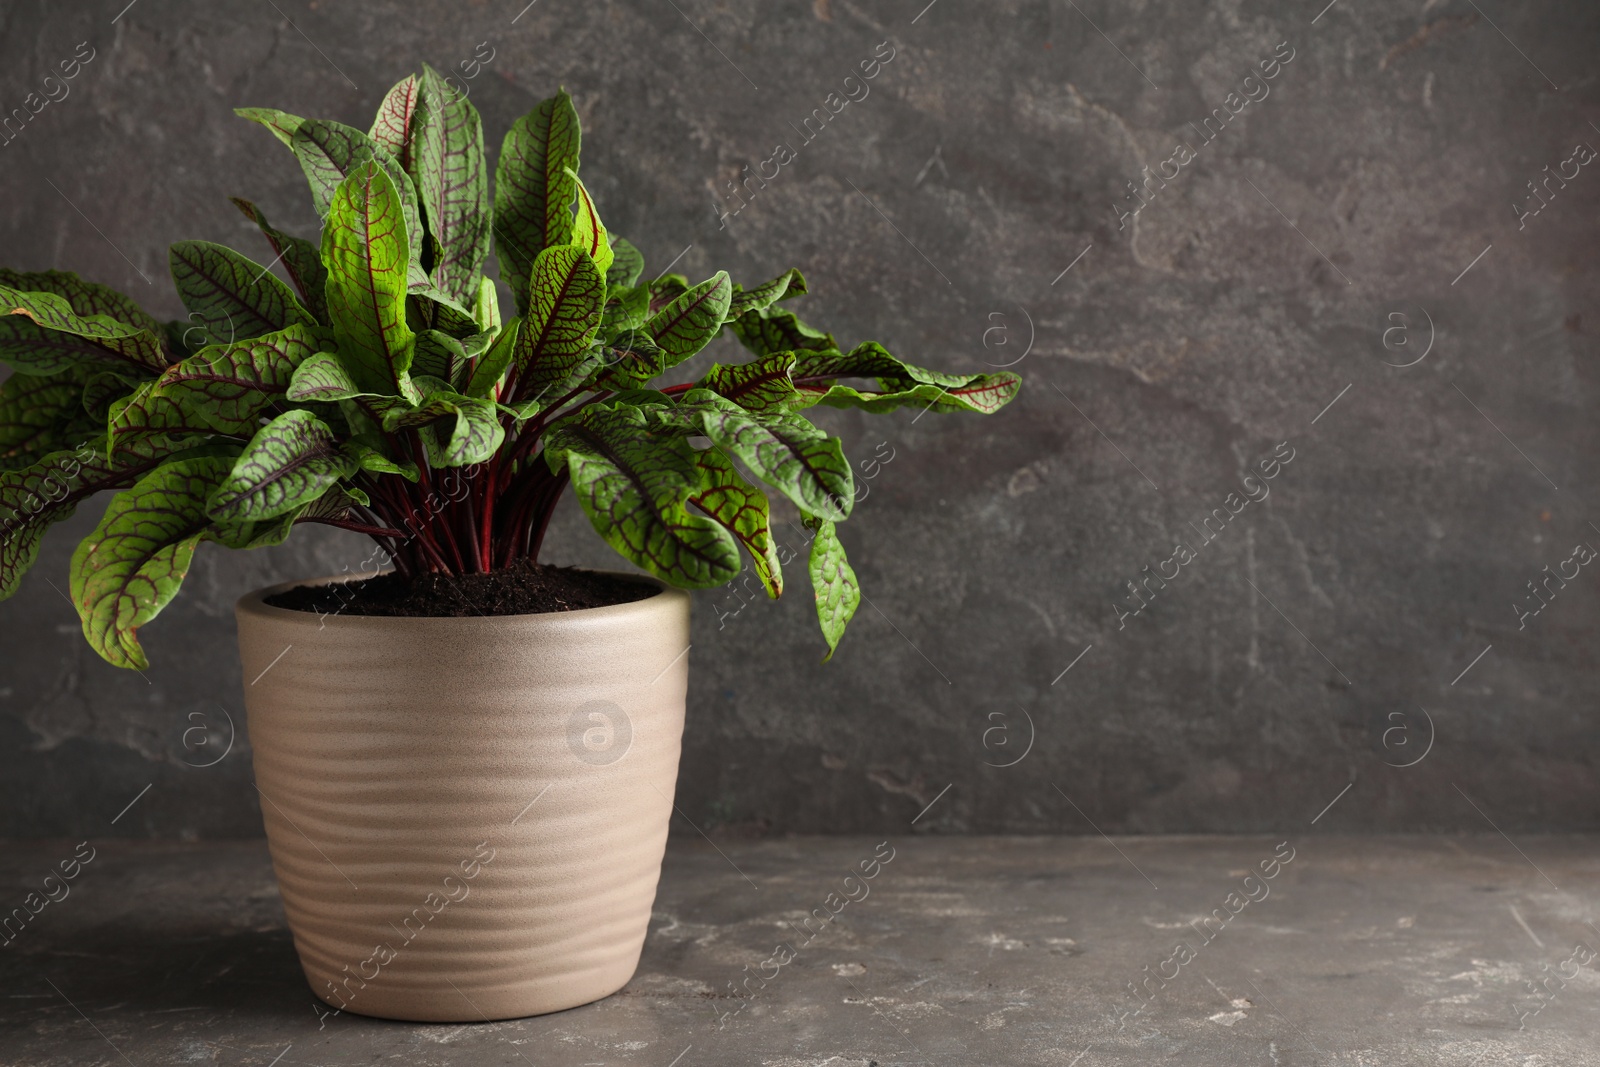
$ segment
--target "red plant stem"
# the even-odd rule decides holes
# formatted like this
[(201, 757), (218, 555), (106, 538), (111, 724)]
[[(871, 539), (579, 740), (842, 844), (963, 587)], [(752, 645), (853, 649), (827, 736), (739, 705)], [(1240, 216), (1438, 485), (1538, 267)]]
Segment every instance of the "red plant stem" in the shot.
[(479, 553), (482, 570), (492, 569), (493, 549), (493, 512), (496, 494), (498, 466), (489, 462), (480, 468), (484, 484), (481, 513), (479, 518), (481, 539)]
[(474, 572), (482, 573), (488, 569), (481, 551), (481, 540), (476, 529), (474, 510), (474, 494), (470, 485), (457, 508), (458, 518), (463, 538), (469, 553)]
[(327, 525), (337, 528), (367, 535), (376, 538), (399, 538), (405, 536), (405, 532), (401, 530), (376, 526), (336, 519), (329, 517), (306, 517), (302, 521)]
[(548, 490), (540, 496), (536, 530), (534, 528), (525, 554), (536, 561), (547, 529), (566, 484), (568, 476), (564, 471), (560, 476), (552, 477)]
[(432, 535), (432, 514), (422, 519), (413, 505), (409, 484), (402, 485), (391, 479), (374, 479), (373, 485), (380, 495), (386, 497), (396, 510), (404, 514), (405, 525), (413, 532), (404, 544), (412, 545), (411, 550), (417, 557), (416, 570), (437, 570), (446, 572), (450, 569)]
[[(444, 548), (448, 550), (454, 566), (442, 559), (444, 573), (459, 574), (467, 572), (467, 566), (450, 519), (451, 503), (447, 498), (439, 513), (444, 520), (433, 526), (437, 531), (441, 558)], [(412, 457), (419, 470), (419, 486), (425, 494), (424, 501), (434, 499), (436, 495), (431, 476), (431, 468), (428, 463), (426, 450), (422, 443), (419, 432), (413, 428), (408, 434), (412, 452)]]

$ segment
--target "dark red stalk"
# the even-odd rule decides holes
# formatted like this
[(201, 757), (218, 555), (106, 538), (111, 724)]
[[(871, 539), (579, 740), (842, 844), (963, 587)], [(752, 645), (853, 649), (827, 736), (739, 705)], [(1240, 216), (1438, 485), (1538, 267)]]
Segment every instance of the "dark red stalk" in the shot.
[(376, 538), (400, 538), (405, 536), (405, 531), (326, 517), (306, 517), (303, 521), (327, 525), (341, 529), (364, 534)]

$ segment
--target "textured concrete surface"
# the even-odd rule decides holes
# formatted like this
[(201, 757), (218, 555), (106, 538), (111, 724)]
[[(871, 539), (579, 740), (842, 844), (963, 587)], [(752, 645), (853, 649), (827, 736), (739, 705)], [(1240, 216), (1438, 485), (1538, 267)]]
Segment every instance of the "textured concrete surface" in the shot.
[[(710, 845), (682, 839), (671, 845), (642, 961), (633, 982), (608, 1000), (554, 1015), (483, 1025), (411, 1025), (326, 1013), (302, 979), (262, 844), (101, 841), (63, 900), (48, 905), (0, 956), (0, 1060), (16, 1067), (197, 1063), (292, 1067), (366, 1064), (711, 1067), (860, 1067), (892, 1065), (1090, 1067), (1297, 1065), (1523, 1067), (1592, 1064), (1600, 1017), (1600, 931), (1596, 930), (1597, 839), (1590, 837), (1335, 837), (1298, 829), (1281, 838), (912, 838), (902, 828), (884, 838), (835, 836)], [(68, 842), (29, 842), (0, 852), (0, 885), (9, 908), (76, 846)], [(874, 855), (888, 858), (864, 884), (845, 876)]]
[[(585, 119), (585, 172), (608, 222), (662, 267), (759, 279), (798, 264), (812, 283), (808, 314), (850, 342), (870, 335), (915, 361), (964, 370), (1011, 363), (1029, 379), (1023, 396), (999, 418), (827, 415), (859, 461), (889, 455), (843, 535), (869, 597), (836, 660), (823, 667), (807, 594), (742, 607), (732, 591), (698, 596), (682, 806), (700, 825), (734, 831), (871, 832), (900, 822), (955, 785), (918, 829), (1044, 833), (1262, 830), (1296, 824), (1354, 781), (1324, 826), (1411, 831), (1596, 827), (1599, 591), (1590, 570), (1536, 601), (1528, 585), (1599, 539), (1595, 369), (1598, 171), (1570, 160), (1579, 141), (1597, 146), (1597, 6), (1575, 0), (1206, 0), (894, 0), (278, 4), (108, 0), (92, 4), (0, 3), (0, 109), (13, 108), (85, 40), (95, 57), (0, 155), (0, 260), (20, 268), (66, 267), (123, 287), (167, 317), (181, 311), (164, 276), (166, 244), (195, 236), (261, 249), (225, 197), (247, 195), (291, 231), (314, 224), (299, 172), (283, 148), (230, 109), (264, 104), (364, 125), (385, 87), (424, 59), (444, 69), (494, 50), (470, 88), (492, 135), (563, 83)], [(243, 836), (260, 832), (239, 707), (230, 602), (250, 587), (336, 571), (366, 555), (358, 538), (314, 532), (279, 550), (239, 556), (204, 546), (182, 600), (144, 633), (155, 666), (143, 677), (106, 668), (82, 644), (64, 589), (68, 555), (99, 509), (87, 508), (47, 546), (41, 567), (0, 615), (0, 833)], [(809, 144), (794, 128), (886, 40), (894, 58)], [(1282, 441), (1295, 458), (1207, 545), (1198, 527)], [(798, 156), (724, 224), (726, 185), (782, 142)], [(611, 557), (568, 505), (551, 540), (554, 559), (604, 564)], [(1127, 581), (1180, 570), (1137, 616)], [(1127, 183), (1172, 159), (1137, 217)], [(1207, 142), (1200, 127), (1214, 107), (1239, 112)], [(1287, 57), (1264, 86), (1243, 79), (1276, 54)], [(1196, 558), (1169, 564), (1182, 540)]]

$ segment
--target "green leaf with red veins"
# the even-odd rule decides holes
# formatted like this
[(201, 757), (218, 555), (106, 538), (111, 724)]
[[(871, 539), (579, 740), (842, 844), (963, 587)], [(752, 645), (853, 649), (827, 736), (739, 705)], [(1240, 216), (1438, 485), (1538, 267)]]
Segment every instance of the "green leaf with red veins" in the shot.
[(100, 430), (104, 433), (111, 406), (137, 389), (143, 380), (117, 370), (101, 370), (92, 366), (84, 368), (86, 375), (81, 400), (83, 410), (98, 423)]
[(416, 343), (411, 370), (415, 375), (428, 375), (450, 382), (454, 382), (456, 373), (465, 366), (468, 356), (462, 342), (438, 330), (429, 329), (416, 334)]
[(791, 351), (837, 351), (839, 346), (831, 335), (808, 326), (787, 310), (769, 308), (765, 310), (750, 311), (729, 323), (729, 327), (743, 346), (759, 356)]
[(112, 665), (142, 669), (149, 665), (136, 633), (175, 596), (188, 569), (195, 548), (211, 523), (204, 506), (208, 496), (227, 476), (231, 461), (221, 456), (171, 461), (145, 475), (130, 490), (115, 496), (94, 532), (79, 545), (72, 558), (70, 592), (90, 645)]
[[(49, 454), (25, 468), (0, 471), (0, 600), (10, 596), (36, 558), (38, 547), (48, 527), (71, 516), (78, 503), (102, 490), (127, 487), (143, 474), (183, 450), (183, 446), (168, 439), (152, 439), (140, 455), (124, 456), (113, 462), (95, 448), (86, 445)], [(214, 454), (221, 450), (209, 449), (205, 454)]]
[(739, 365), (725, 366), (715, 363), (695, 385), (699, 388), (708, 389), (750, 411), (769, 412), (789, 410), (799, 395), (790, 375), (797, 358), (793, 352), (780, 352)]
[(533, 264), (530, 306), (512, 354), (518, 371), (517, 392), (522, 397), (530, 399), (563, 386), (595, 359), (591, 349), (602, 318), (605, 292), (603, 276), (587, 253), (573, 245), (561, 245), (540, 251)]
[(317, 245), (305, 239), (285, 234), (269, 225), (263, 213), (252, 202), (239, 198), (229, 198), (243, 214), (258, 227), (271, 245), (276, 261), (281, 262), (293, 281), (302, 305), (310, 311), (319, 322), (326, 324), (328, 320), (325, 296), (326, 270), (322, 263)]
[(649, 294), (649, 310), (652, 314), (666, 306), (689, 289), (689, 283), (686, 276), (674, 273), (663, 275), (646, 283), (645, 287)]
[(827, 662), (832, 656), (861, 600), (859, 585), (836, 533), (834, 522), (807, 516), (804, 521), (815, 533), (810, 552), (808, 568), (813, 587), (819, 624), (830, 651), (822, 661)]
[(923, 383), (896, 386), (885, 382), (886, 390), (881, 392), (864, 392), (849, 386), (830, 384), (823, 393), (814, 383), (801, 386), (800, 396), (814, 398), (811, 402), (839, 408), (855, 408), (874, 413), (883, 413), (904, 406), (941, 413), (958, 412), (994, 413), (1015, 397), (1020, 390), (1021, 378), (1012, 372), (1002, 371), (993, 374), (968, 376), (966, 381), (954, 386), (939, 386)]
[(294, 132), (306, 121), (302, 118), (274, 108), (234, 108), (236, 115), (258, 123), (268, 129), (284, 144), (293, 147)]
[(690, 498), (709, 488), (708, 476), (684, 436), (658, 437), (649, 435), (644, 413), (626, 405), (587, 409), (579, 416), (560, 421), (548, 436), (544, 456), (555, 473), (569, 472), (577, 499), (597, 532), (622, 556), (674, 585), (699, 589), (722, 584), (740, 573), (740, 550), (734, 538), (715, 520), (688, 510)]
[(299, 367), (319, 350), (319, 339), (313, 329), (294, 325), (277, 333), (230, 345), (208, 347), (168, 369), (160, 378), (140, 388), (127, 402), (118, 406), (109, 423), (111, 450), (116, 453), (131, 436), (172, 433), (177, 431), (214, 432), (248, 437), (254, 434), (259, 413), (286, 393)]
[(84, 280), (75, 273), (63, 271), (23, 272), (0, 268), (0, 285), (25, 292), (47, 292), (62, 297), (76, 314), (81, 316), (102, 315), (161, 336), (162, 324), (142, 309), (133, 299), (104, 285)]
[(292, 290), (266, 267), (225, 246), (203, 241), (184, 241), (173, 244), (169, 250), (170, 269), (180, 297), (190, 312), (190, 317), (209, 338), (210, 343), (227, 345), (281, 330), (293, 325), (316, 326), (316, 318), (299, 304)]
[(519, 313), (526, 315), (529, 309), (529, 284), (535, 259), (545, 249), (570, 243), (574, 224), (571, 208), (575, 196), (581, 137), (578, 117), (568, 94), (562, 91), (513, 123), (503, 142), (495, 173), (494, 206), (494, 244), (502, 275), (515, 297)]
[(667, 354), (658, 346), (650, 335), (639, 330), (629, 330), (600, 346), (602, 368), (593, 379), (595, 387), (610, 390), (626, 390), (637, 389), (660, 374), (667, 364)]
[(0, 285), (0, 358), (21, 374), (52, 375), (86, 362), (113, 365), (119, 364), (145, 374), (158, 374), (168, 366), (168, 357), (158, 333), (137, 325), (121, 322), (106, 314), (78, 314), (66, 299), (51, 292), (27, 292)]
[(696, 453), (696, 462), (706, 474), (708, 486), (691, 497), (691, 501), (733, 534), (749, 553), (755, 570), (769, 596), (776, 599), (782, 593), (782, 570), (770, 529), (769, 503), (764, 493), (741, 477), (723, 452), (714, 447)]
[(290, 410), (259, 430), (233, 464), (232, 469), (215, 487), (206, 502), (206, 513), (221, 523), (268, 520), (287, 513), (318, 498), (342, 478), (354, 472), (355, 462), (340, 452), (333, 431), (308, 410)]
[(421, 264), (425, 233), (422, 225), (417, 192), (410, 177), (394, 156), (360, 131), (336, 122), (308, 119), (294, 132), (293, 147), (309, 182), (316, 210), (326, 221), (341, 183), (363, 165), (375, 162), (383, 168), (398, 194), (408, 247), (407, 280), (410, 291), (424, 290), (432, 284)]
[(619, 237), (612, 245), (614, 259), (606, 274), (608, 290), (635, 287), (643, 272), (645, 263), (644, 257), (638, 248), (624, 238)]
[(417, 408), (411, 410), (395, 409), (384, 414), (383, 427), (388, 432), (405, 429), (420, 429), (430, 465), (436, 467), (452, 467), (484, 462), (494, 457), (504, 439), (504, 430), (499, 421), (499, 408), (491, 401), (463, 396), (446, 390), (430, 394)]
[(329, 352), (318, 352), (308, 357), (295, 371), (286, 392), (287, 400), (299, 403), (322, 402), (335, 402), (361, 396), (371, 396), (375, 394), (364, 393), (351, 376), (337, 354)]
[(720, 333), (732, 293), (732, 286), (726, 271), (719, 271), (715, 276), (684, 292), (654, 314), (644, 328), (666, 354), (665, 369), (680, 363), (696, 354)]
[(14, 374), (0, 384), (0, 469), (16, 469), (30, 466), (49, 453), (74, 447), (104, 433), (104, 423), (85, 412), (81, 401), (86, 373), (79, 369), (50, 377)]
[(798, 415), (775, 412), (752, 413), (706, 390), (690, 390), (677, 405), (679, 414), (697, 419), (708, 437), (807, 513), (843, 520), (850, 512), (854, 497), (853, 472), (837, 438), (832, 438)]
[[(876, 342), (865, 342), (846, 354), (835, 352), (800, 352), (792, 373), (804, 398), (837, 407), (853, 407), (880, 413), (905, 405), (942, 412), (967, 411), (990, 414), (1009, 402), (1020, 390), (1020, 376), (1008, 371), (989, 374), (952, 374), (930, 370), (902, 362)], [(874, 378), (880, 389), (871, 393), (835, 383), (837, 378)]]
[(614, 254), (607, 231), (599, 216), (590, 194), (574, 171), (573, 177), (577, 187), (577, 211), (574, 223), (572, 243), (589, 254), (602, 275), (607, 275), (614, 260)]
[(650, 318), (650, 296), (648, 287), (618, 288), (608, 285), (606, 306), (603, 314), (600, 336), (607, 339), (615, 338), (621, 333), (642, 329)]
[(405, 168), (409, 169), (413, 120), (418, 108), (419, 86), (418, 79), (413, 75), (405, 78), (392, 87), (384, 97), (368, 135), (371, 140), (384, 148)]
[(728, 321), (733, 321), (753, 311), (763, 311), (777, 301), (807, 293), (806, 281), (798, 269), (792, 268), (780, 276), (748, 290), (736, 286), (727, 316)]
[[(415, 463), (408, 461), (394, 461), (383, 449), (382, 438), (364, 435), (346, 442), (341, 447), (341, 451), (356, 463), (360, 470), (377, 473), (399, 475), (414, 483), (419, 480), (419, 470)], [(321, 514), (320, 506), (313, 508), (313, 512)], [(326, 494), (321, 500), (329, 499)], [(340, 490), (333, 490), (329, 493), (336, 493)]]
[(338, 187), (323, 234), (322, 257), (329, 270), (327, 289), (328, 307), (343, 364), (363, 391), (396, 396), (411, 395), (408, 372), (416, 339), (406, 321), (407, 267), (411, 255), (397, 190), (385, 170), (370, 161), (355, 169)]
[(461, 304), (470, 306), (478, 296), (480, 269), (488, 253), (491, 236), (487, 173), (479, 113), (467, 99), (445, 83), (435, 70), (425, 65), (411, 135), (412, 153), (406, 167), (419, 193), (436, 253), (430, 276), (434, 285)]
[(0, 470), (0, 600), (11, 596), (35, 560), (40, 542), (50, 524), (69, 518), (80, 501), (103, 486), (117, 484), (118, 478), (102, 455), (86, 447), (77, 451), (60, 451), (48, 455), (23, 468)]

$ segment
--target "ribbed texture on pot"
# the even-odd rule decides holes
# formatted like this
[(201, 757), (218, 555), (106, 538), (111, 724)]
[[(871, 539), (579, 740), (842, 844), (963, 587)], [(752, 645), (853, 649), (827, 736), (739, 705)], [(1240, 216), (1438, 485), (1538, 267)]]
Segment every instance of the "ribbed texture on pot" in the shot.
[(272, 857), (299, 957), (314, 992), (330, 1005), (357, 1013), (419, 1021), (481, 1021), (557, 1011), (606, 996), (628, 982), (640, 956), (664, 850), (681, 742), (689, 644), (688, 596), (672, 589), (634, 604), (546, 615), (439, 619), (320, 616), (264, 606), (273, 588), (242, 598), (237, 609), (254, 767)]

